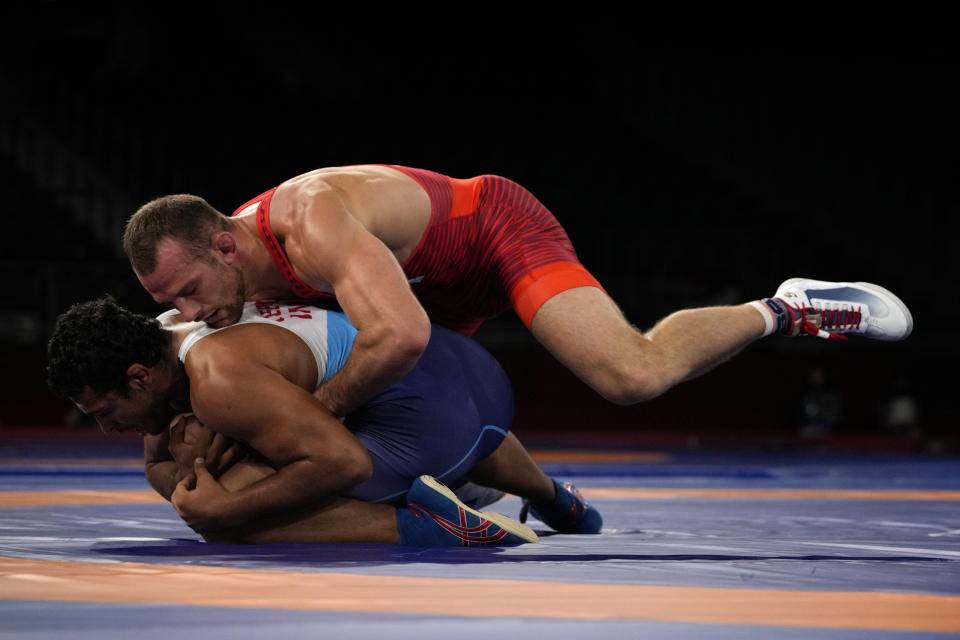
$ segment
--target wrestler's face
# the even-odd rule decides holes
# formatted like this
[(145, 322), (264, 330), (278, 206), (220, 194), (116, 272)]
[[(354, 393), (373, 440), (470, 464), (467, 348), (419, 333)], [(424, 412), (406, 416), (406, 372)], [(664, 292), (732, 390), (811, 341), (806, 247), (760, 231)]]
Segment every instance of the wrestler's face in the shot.
[(127, 389), (126, 395), (116, 392), (99, 392), (88, 386), (82, 389), (72, 400), (83, 413), (92, 417), (96, 420), (102, 432), (107, 433), (135, 430), (142, 435), (156, 435), (163, 432), (166, 427), (171, 411), (163, 396), (153, 389), (140, 386)]
[(137, 274), (140, 281), (156, 302), (173, 305), (187, 321), (203, 321), (214, 327), (224, 327), (236, 323), (242, 315), (245, 293), (243, 274), (230, 257), (212, 247), (208, 253), (201, 256), (192, 255), (178, 240), (167, 237), (158, 242), (155, 269), (149, 275)]

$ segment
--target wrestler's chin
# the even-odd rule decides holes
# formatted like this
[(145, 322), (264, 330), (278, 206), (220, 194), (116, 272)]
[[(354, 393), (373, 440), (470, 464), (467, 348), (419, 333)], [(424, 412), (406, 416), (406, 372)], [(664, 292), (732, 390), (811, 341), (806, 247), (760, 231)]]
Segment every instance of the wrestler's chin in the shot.
[(221, 314), (217, 314), (216, 316), (210, 319), (205, 321), (205, 322), (209, 327), (218, 329), (226, 327), (232, 324), (227, 318), (220, 318)]
[(205, 324), (213, 328), (222, 328), (233, 324), (223, 310), (219, 310), (205, 319), (204, 320)]
[(243, 305), (221, 308), (205, 321), (208, 326), (215, 328), (222, 328), (230, 326), (237, 323), (241, 319), (243, 311)]
[(227, 316), (230, 324), (235, 324), (240, 321), (244, 311), (244, 302), (241, 300), (238, 304), (227, 308)]

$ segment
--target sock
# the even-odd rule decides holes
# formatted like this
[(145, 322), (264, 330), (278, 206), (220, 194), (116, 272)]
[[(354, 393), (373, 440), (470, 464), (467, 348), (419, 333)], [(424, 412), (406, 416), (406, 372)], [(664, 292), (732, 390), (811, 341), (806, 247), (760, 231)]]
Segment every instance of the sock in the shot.
[(765, 322), (765, 328), (761, 337), (765, 337), (775, 333), (789, 334), (794, 322), (794, 314), (792, 309), (784, 302), (778, 298), (767, 298), (747, 303), (759, 311), (764, 318)]

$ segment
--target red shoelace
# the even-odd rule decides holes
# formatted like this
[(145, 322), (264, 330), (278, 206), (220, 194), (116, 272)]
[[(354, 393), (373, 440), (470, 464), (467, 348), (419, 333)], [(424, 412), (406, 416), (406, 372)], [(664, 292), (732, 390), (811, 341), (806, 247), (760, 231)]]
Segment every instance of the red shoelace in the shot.
[[(800, 315), (802, 331), (808, 334), (832, 340), (847, 340), (846, 336), (827, 330), (830, 329), (842, 330), (857, 328), (862, 320), (862, 307), (847, 309), (819, 309), (801, 304), (793, 307)], [(820, 316), (819, 327), (815, 321), (809, 320), (807, 316)]]

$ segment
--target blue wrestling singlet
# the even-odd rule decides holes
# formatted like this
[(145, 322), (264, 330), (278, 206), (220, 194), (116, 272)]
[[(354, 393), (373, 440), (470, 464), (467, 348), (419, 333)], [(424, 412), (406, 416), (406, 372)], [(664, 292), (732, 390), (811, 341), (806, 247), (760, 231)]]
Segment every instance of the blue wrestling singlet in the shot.
[[(368, 501), (404, 505), (406, 492), (419, 475), (428, 474), (454, 489), (465, 481), (465, 473), (499, 447), (512, 424), (514, 400), (509, 380), (497, 361), (477, 342), (449, 329), (434, 324), (428, 345), (415, 367), (402, 379), (346, 417), (344, 424), (368, 449), (374, 467), (371, 478), (347, 491), (344, 496)], [(256, 322), (284, 328), (298, 335), (313, 353), (318, 369), (318, 387), (340, 369), (348, 356), (357, 332), (343, 313), (328, 311), (302, 303), (261, 301), (246, 303), (243, 314), (238, 324)], [(179, 351), (181, 362), (192, 346), (206, 335), (229, 328), (214, 329), (198, 323), (197, 329), (184, 340)]]
[(406, 491), (420, 474), (429, 474), (454, 489), (463, 483), (466, 472), (496, 449), (506, 436), (513, 419), (514, 398), (509, 380), (497, 361), (478, 343), (450, 329), (434, 325), (427, 348), (414, 368), (406, 376), (346, 418), (345, 423), (367, 447), (373, 461), (374, 471), (371, 479), (353, 488), (346, 496), (374, 502), (403, 504)]

